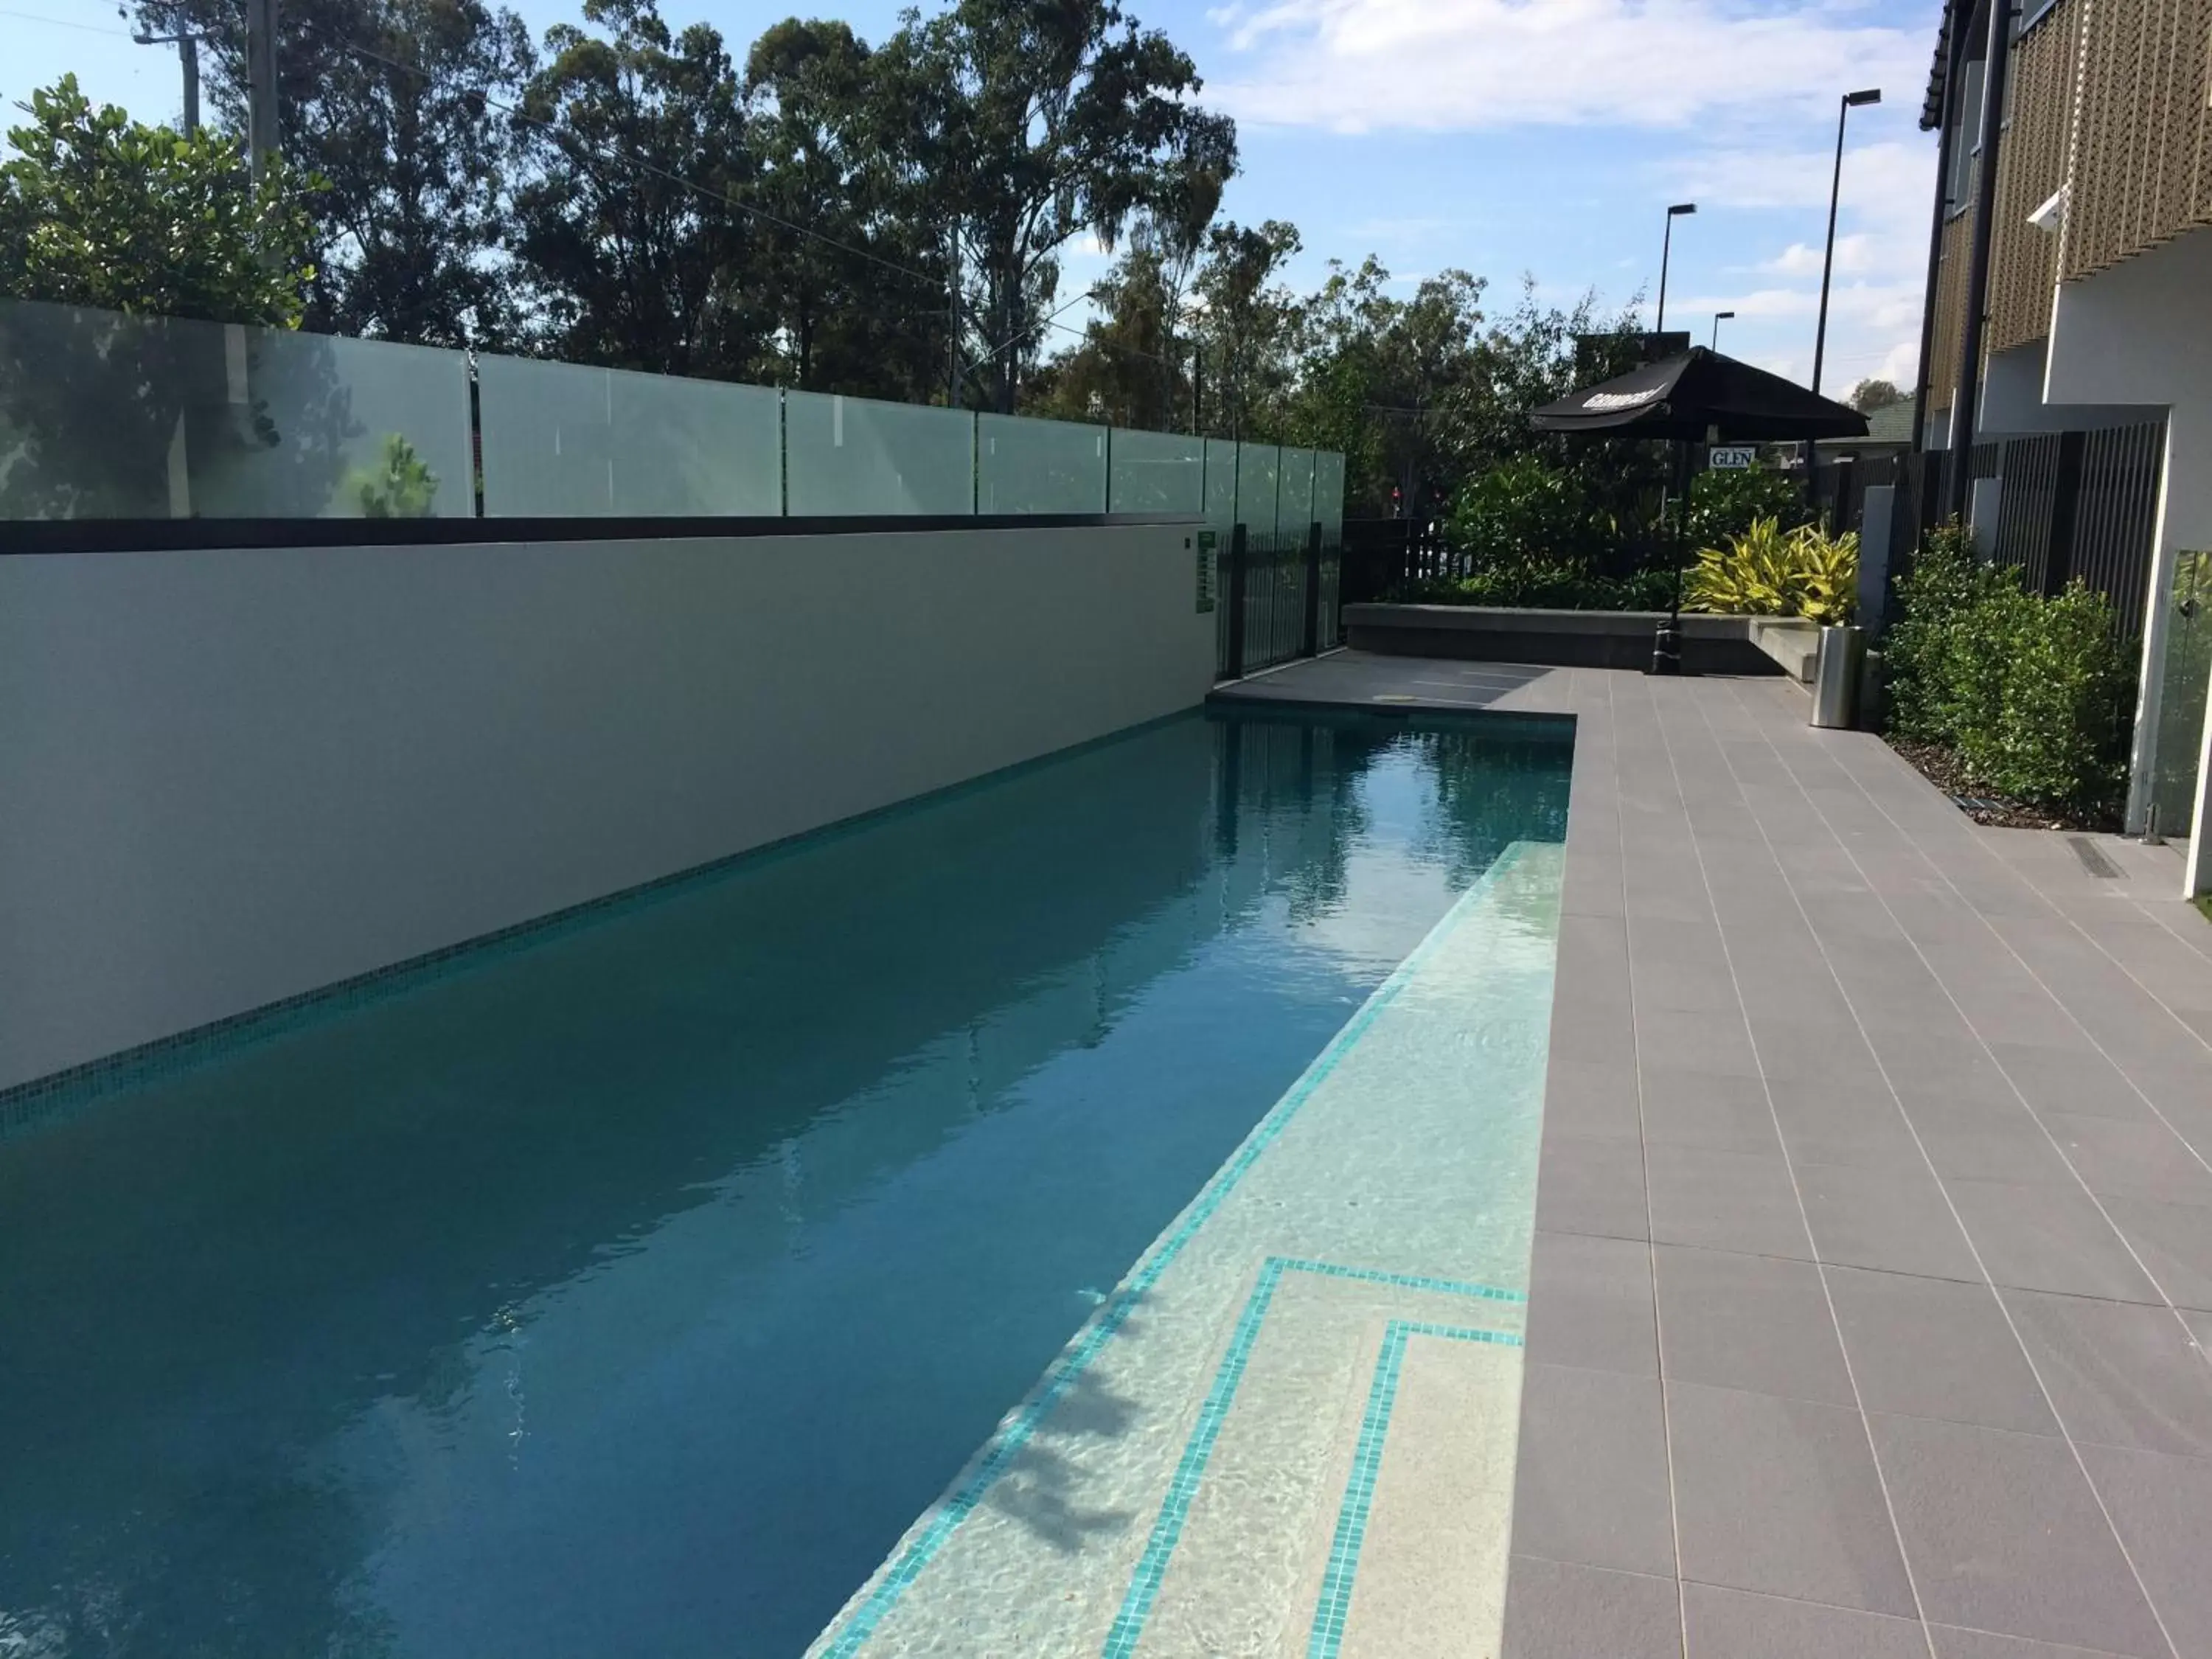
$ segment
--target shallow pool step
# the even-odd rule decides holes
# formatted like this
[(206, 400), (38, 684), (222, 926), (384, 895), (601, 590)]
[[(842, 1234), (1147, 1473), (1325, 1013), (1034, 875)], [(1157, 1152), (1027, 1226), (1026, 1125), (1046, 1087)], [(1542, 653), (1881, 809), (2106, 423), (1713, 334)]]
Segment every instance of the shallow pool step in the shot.
[(1103, 1304), (1056, 1364), (810, 1650), (821, 1659), (932, 1655), (1103, 1656), (1104, 1659), (1326, 1658), (1494, 1653), (1500, 1619), (1561, 869), (1557, 844), (1516, 843), (1375, 994)]

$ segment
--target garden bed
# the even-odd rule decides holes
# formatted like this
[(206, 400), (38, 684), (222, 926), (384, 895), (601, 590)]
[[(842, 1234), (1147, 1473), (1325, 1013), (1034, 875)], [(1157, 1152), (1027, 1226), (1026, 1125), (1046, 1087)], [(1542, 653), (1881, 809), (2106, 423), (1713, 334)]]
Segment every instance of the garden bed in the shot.
[(2117, 816), (2108, 813), (2076, 811), (2062, 807), (2029, 805), (2004, 797), (1993, 795), (1972, 783), (1956, 752), (1944, 744), (1914, 741), (1891, 735), (1888, 744), (1978, 823), (1991, 827), (2080, 831), (2118, 831), (2122, 826)]
[[(1667, 614), (1660, 611), (1606, 611), (1490, 606), (1380, 604), (1346, 605), (1342, 615), (1347, 641), (1354, 649), (1390, 654), (1551, 665), (1632, 669), (1650, 665), (1655, 633)], [(1680, 618), (1682, 664), (1687, 672), (1756, 675), (1787, 672), (1802, 678), (1809, 648), (1807, 625), (1768, 617), (1686, 613)]]

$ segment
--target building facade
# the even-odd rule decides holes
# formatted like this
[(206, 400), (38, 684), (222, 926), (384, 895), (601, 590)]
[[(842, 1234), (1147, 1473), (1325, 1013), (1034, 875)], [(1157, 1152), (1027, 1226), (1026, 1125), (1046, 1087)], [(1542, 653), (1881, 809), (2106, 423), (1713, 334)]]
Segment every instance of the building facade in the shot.
[[(2023, 434), (2162, 424), (2164, 453), (2142, 606), (2142, 660), (2128, 827), (2190, 841), (2185, 878), (2191, 893), (2212, 890), (2212, 852), (2206, 798), (2212, 775), (2206, 682), (2212, 659), (2212, 0), (2029, 0), (2002, 25), (2003, 61), (1992, 75), (1990, 0), (1946, 0), (1922, 125), (1941, 135), (1922, 382), (1924, 447), (1938, 448)], [(1993, 85), (1998, 120), (1987, 118)]]

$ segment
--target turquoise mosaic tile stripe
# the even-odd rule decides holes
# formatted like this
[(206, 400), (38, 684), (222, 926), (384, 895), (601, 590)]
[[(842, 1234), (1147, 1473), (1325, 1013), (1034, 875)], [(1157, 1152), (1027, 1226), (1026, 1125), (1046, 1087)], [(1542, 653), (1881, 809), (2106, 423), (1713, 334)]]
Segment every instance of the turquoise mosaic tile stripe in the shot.
[(1518, 842), (1503, 853), (1357, 1012), (1205, 1188), (1179, 1224), (1103, 1308), (1049, 1373), (1042, 1389), (998, 1431), (967, 1480), (945, 1501), (919, 1536), (902, 1551), (873, 1590), (823, 1651), (823, 1659), (851, 1659), (1027, 1443), (1045, 1416), (1072, 1389), (1172, 1262), (1322, 1084), (1490, 889), (1522, 860), (1525, 848)]
[(1522, 1339), (1510, 1334), (1423, 1322), (1393, 1320), (1387, 1328), (1363, 1418), (1350, 1474), (1339, 1513), (1310, 1636), (1307, 1659), (1337, 1659), (1348, 1615), (1359, 1556), (1363, 1546), (1407, 1345), (1413, 1335), (1520, 1346)]
[[(1132, 1659), (1244, 1370), (1267, 1309), (1284, 1272), (1297, 1271), (1504, 1303), (1525, 1303), (1525, 1293), (1456, 1281), (1278, 1257), (1264, 1263), (1199, 1414), (1121, 1607), (1102, 1650), (1102, 1659)], [(1401, 1348), (1406, 1334), (1456, 1331), (1461, 1328), (1393, 1320), (1389, 1326)], [(1395, 1396), (1396, 1363), (1386, 1336), (1385, 1350)], [(1492, 1332), (1484, 1338), (1518, 1346), (1520, 1337)], [(1343, 1594), (1347, 1606), (1351, 1583), (1347, 1573)]]
[(1386, 1284), (1399, 1287), (1513, 1304), (1526, 1304), (1526, 1292), (1428, 1276), (1348, 1267), (1293, 1258), (1278, 1258), (1284, 1268), (1337, 1278)]

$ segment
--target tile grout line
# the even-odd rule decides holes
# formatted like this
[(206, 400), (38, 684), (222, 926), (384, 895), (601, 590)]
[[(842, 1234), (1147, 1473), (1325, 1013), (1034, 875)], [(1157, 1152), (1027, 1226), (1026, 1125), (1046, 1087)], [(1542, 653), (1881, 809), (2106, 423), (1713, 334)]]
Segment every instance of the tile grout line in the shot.
[[(1772, 842), (1764, 823), (1759, 821), (1755, 815), (1751, 815), (1769, 849), (1770, 856), (1775, 856), (1778, 870), (1781, 870), (1783, 878), (1798, 908), (1800, 915), (1830, 972), (1831, 976), (1834, 981), (1847, 1008), (1850, 1011), (1854, 1024), (1859, 1030), (1862, 1041), (1873, 1056), (1876, 1068), (1890, 1094), (1893, 1103), (1920, 1151), (1924, 1163), (1941, 1193), (1960, 1232), (1984, 1278), (1984, 1284), (2012, 1334), (2021, 1354), (2054, 1420), (2059, 1425), (2061, 1434), (2088, 1490), (2107, 1525), (2108, 1529), (2142, 1597), (2144, 1602), (2174, 1659), (2180, 1659), (2179, 1650), (2170, 1631), (2167, 1627), (2163, 1616), (2151, 1595), (2140, 1570), (2119, 1531), (2102, 1493), (2099, 1490), (2077, 1444), (2066, 1424), (2064, 1417), (2060, 1412), (2042, 1373), (2020, 1331), (2011, 1310), (2007, 1304), (1983, 1258), (1978, 1246), (1973, 1239), (1951, 1195), (1948, 1186), (1940, 1170), (1936, 1170), (1917, 1127), (1911, 1121), (1911, 1114), (1905, 1107), (1888, 1068), (1868, 1032), (1847, 988), (1834, 968), (1832, 961), (1829, 957), (1826, 943), (1822, 940), (1817, 929), (1814, 927), (1810, 916), (1805, 910), (1795, 882), (1785, 870), (1782, 870), (1778, 856), (1773, 854)], [(1744, 713), (1761, 733), (1777, 761), (1782, 767), (1830, 837), (1852, 862), (1854, 868), (1858, 870), (1862, 879), (1865, 878), (1863, 868), (1859, 865), (1856, 858), (1827, 817), (1783, 754), (1779, 744), (1775, 743), (1771, 736), (1759, 721), (1755, 714), (1745, 707)], [(1887, 896), (1873, 890), (1869, 882), (1869, 890), (1883, 907), (1885, 912), (1902, 935), (1904, 930), (1887, 902)], [(1938, 975), (1930, 965), (1929, 971), (1940, 988), (1943, 989), (1946, 1000), (1951, 1001), (1954, 1012), (1958, 1012), (1963, 1022), (1965, 1016)], [(1839, 1321), (1837, 1327), (1839, 1346), (1844, 1347), (1846, 1367), (1850, 1366), (1848, 1346), (1843, 1342)], [(1925, 957), (1920, 951), (1917, 944), (1906, 936), (1908, 944), (1911, 944), (1916, 955), (1920, 956), (1923, 966), (1927, 966)], [(1911, 844), (1911, 838), (1896, 824), (1894, 819), (1887, 819), (1906, 843)], [(1740, 708), (1742, 708), (1741, 691), (1732, 688)], [(1901, 1553), (1905, 1545), (1901, 1531), (1898, 1535)], [(1875, 1460), (1878, 1476), (1880, 1475), (1880, 1458), (1877, 1451)], [(1784, 1161), (1790, 1160), (1785, 1140), (1784, 1146)], [(1908, 1576), (1911, 1572), (1909, 1553), (1906, 1557)], [(1869, 1423), (1869, 1445), (1873, 1444)], [(1973, 1030), (1971, 1021), (1966, 1021), (1970, 1031)], [(1867, 793), (1871, 800), (1871, 795), (1862, 787), (1861, 793)], [(2011, 1080), (2009, 1073), (2004, 1073), (2009, 1084)], [(1884, 1489), (1887, 1493), (1887, 1482), (1884, 1477)], [(1818, 1246), (1815, 1241), (1814, 1249), (1817, 1255)], [(2047, 1137), (2049, 1133), (2046, 1127), (2045, 1131)], [(2014, 1089), (2018, 1094), (2017, 1085)], [(1888, 816), (1886, 812), (1884, 816), (1887, 820)], [(1976, 1036), (1979, 1040), (1978, 1031)]]
[[(2185, 1344), (2212, 1368), (2212, 1356), (2198, 1340), (2184, 1312), (2107, 1210), (2102, 1197), (2091, 1188), (2065, 1149), (2025, 1095), (2009, 1068), (1995, 1054), (1993, 1048), (1952, 994), (1942, 974), (1936, 970), (1897, 915), (1887, 896), (1875, 890), (1863, 868), (1801, 782), (1798, 787), (1838, 847), (1844, 851), (1873, 896), (1882, 903), (1886, 914), (1936, 982), (1972, 1037), (2013, 1091), (2021, 1106), (2040, 1131), (2099, 1213), (2181, 1327)], [(1849, 769), (1838, 766), (1857, 790), (1913, 849), (1913, 854), (1948, 886), (1960, 902), (2012, 957), (2068, 1020), (2075, 1025), (2148, 1109), (2208, 1173), (2212, 1173), (2212, 1163), (2177, 1128), (2121, 1065), (2102, 1045), (2058, 993), (1966, 897), (1942, 867), (1920, 848)], [(1779, 748), (1770, 742), (1780, 763), (1790, 771), (1789, 763), (1781, 757)]]
[[(2174, 927), (2165, 915), (2147, 907), (2141, 899), (2130, 896), (2125, 901), (2130, 907), (2192, 952), (2204, 958), (2209, 967), (2212, 967), (2212, 945), (2200, 944), (2180, 929)], [(2212, 937), (2212, 924), (2208, 924), (2205, 932)]]
[(1607, 706), (1614, 811), (1622, 909), (1623, 970), (1628, 986), (1632, 1069), (1635, 1082), (1638, 1127), (1638, 1156), (1644, 1199), (1646, 1232), (1644, 1243), (1654, 1326), (1653, 1357), (1661, 1415), (1662, 1450), (1666, 1463), (1679, 1633), (1682, 1653), (1688, 1652), (1688, 1626), (1682, 1565), (1679, 1501), (1671, 1434), (1671, 1409), (1668, 1399), (1657, 1290), (1656, 1247), (1649, 1173), (1649, 1144), (1646, 1132), (1644, 1078), (1637, 1018), (1636, 977), (1628, 895), (1627, 831), (1620, 769), (1619, 721), (1614, 679), (1609, 676), (1605, 683)]
[[(1930, 1659), (1938, 1659), (1919, 1585), (1898, 1518), (1895, 1505), (1872, 1431), (1871, 1424), (1836, 1310), (1828, 1274), (1828, 1265), (1820, 1260), (1820, 1252), (1811, 1225), (1796, 1165), (1790, 1153), (1774, 1099), (1773, 1085), (1758, 1056), (1758, 1042), (1743, 996), (1726, 929), (1720, 921), (1704, 849), (1693, 828), (1689, 832), (1692, 853), (1697, 859), (1709, 908), (1713, 912), (1715, 928), (1735, 992), (1738, 1012), (1758, 1070), (1760, 1085), (1789, 1177), (1804, 1236), (1848, 1381), (1892, 1533), (1893, 1540), (1912, 1597), (1914, 1613)], [(1699, 704), (1699, 714), (1716, 751), (1720, 755), (1746, 816), (1757, 823), (1741, 794), (1742, 786), (1733, 762)], [(1668, 738), (1663, 714), (1658, 719), (1662, 743), (1679, 785), (1680, 774), (1671, 739)], [(1759, 825), (1763, 841), (1780, 872), (1780, 865), (1763, 826)], [(1659, 702), (1656, 687), (1651, 691), (1656, 711)], [(1656, 1273), (1656, 1246), (1654, 1249), (1655, 1285)], [(1794, 902), (1796, 899), (1796, 888), (1790, 885)], [(1782, 872), (1785, 884), (1790, 884), (1786, 872)]]
[[(2073, 931), (2077, 933), (2129, 980), (2176, 1024), (2209, 1053), (2212, 1053), (2212, 1038), (2196, 1030), (2114, 953), (2018, 870), (2001, 857), (1994, 849), (1975, 837), (1971, 843), (1988, 860)], [(1855, 771), (1838, 762), (1837, 768), (1850, 782), (1901, 834), (1905, 833), (1881, 802), (1865, 785)], [(1956, 886), (1933, 860), (1920, 854), (1925, 862), (1943, 875), (1946, 881), (1957, 892)], [(1989, 919), (1969, 902), (1968, 908), (1986, 924)], [(1908, 835), (1905, 839), (1918, 852), (1917, 846)]]

